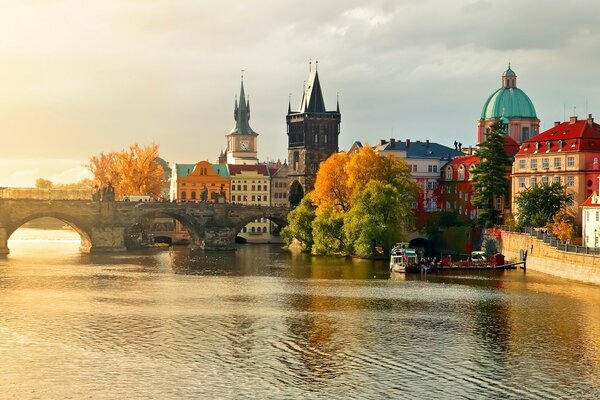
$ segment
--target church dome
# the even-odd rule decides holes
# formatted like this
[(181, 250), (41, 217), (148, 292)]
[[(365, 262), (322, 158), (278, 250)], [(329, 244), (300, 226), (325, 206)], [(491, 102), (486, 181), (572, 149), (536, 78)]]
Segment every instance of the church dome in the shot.
[(502, 75), (502, 87), (494, 92), (487, 100), (484, 104), (481, 114), (481, 120), (508, 118), (516, 117), (527, 118), (537, 118), (536, 112), (532, 102), (528, 96), (520, 89), (516, 87), (516, 73), (509, 67)]

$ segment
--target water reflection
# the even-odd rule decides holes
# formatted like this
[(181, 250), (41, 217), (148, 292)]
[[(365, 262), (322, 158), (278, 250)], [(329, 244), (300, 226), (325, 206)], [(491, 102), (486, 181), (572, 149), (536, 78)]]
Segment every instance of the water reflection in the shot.
[(563, 281), (532, 272), (512, 271), (418, 275), (389, 274), (386, 263), (322, 257), (282, 252), (277, 246), (241, 246), (236, 253), (203, 253), (192, 255), (185, 249), (88, 256), (77, 253), (78, 244), (59, 240), (30, 243), (20, 238), (11, 244), (12, 253), (0, 262), (0, 351), (2, 355), (0, 390), (6, 398), (140, 398), (377, 398), (600, 398), (600, 288)]

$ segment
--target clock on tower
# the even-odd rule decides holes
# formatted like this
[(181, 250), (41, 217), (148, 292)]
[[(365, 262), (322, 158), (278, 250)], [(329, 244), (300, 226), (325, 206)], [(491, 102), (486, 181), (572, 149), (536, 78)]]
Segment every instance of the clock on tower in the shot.
[(244, 140), (240, 141), (240, 150), (243, 151), (248, 151), (250, 148), (250, 144), (248, 140)]

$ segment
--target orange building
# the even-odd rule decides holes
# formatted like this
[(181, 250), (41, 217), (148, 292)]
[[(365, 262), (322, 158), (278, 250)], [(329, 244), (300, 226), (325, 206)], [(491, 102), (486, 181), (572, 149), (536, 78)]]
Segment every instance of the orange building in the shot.
[(212, 164), (207, 161), (201, 161), (195, 164), (174, 164), (172, 171), (170, 197), (171, 201), (194, 202), (199, 202), (203, 201), (212, 202), (228, 202), (230, 198), (230, 180), (227, 165)]

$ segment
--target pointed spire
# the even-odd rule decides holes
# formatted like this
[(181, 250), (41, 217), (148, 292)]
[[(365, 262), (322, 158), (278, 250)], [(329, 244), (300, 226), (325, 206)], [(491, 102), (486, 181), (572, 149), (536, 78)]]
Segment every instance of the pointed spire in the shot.
[(257, 134), (251, 128), (249, 124), (250, 114), (250, 109), (249, 96), (247, 101), (246, 99), (243, 81), (243, 76), (244, 70), (242, 70), (241, 77), (241, 84), (239, 100), (239, 105), (236, 97), (234, 117), (236, 124), (230, 134)]
[(300, 113), (309, 112), (325, 113), (326, 111), (325, 107), (322, 93), (319, 79), (317, 71), (314, 71), (309, 74), (309, 78), (306, 84), (300, 109)]
[(336, 99), (337, 104), (337, 108), (336, 109), (337, 113), (340, 113), (339, 100), (339, 92), (337, 92)]
[(289, 94), (288, 103), (288, 115), (291, 114), (291, 93)]

